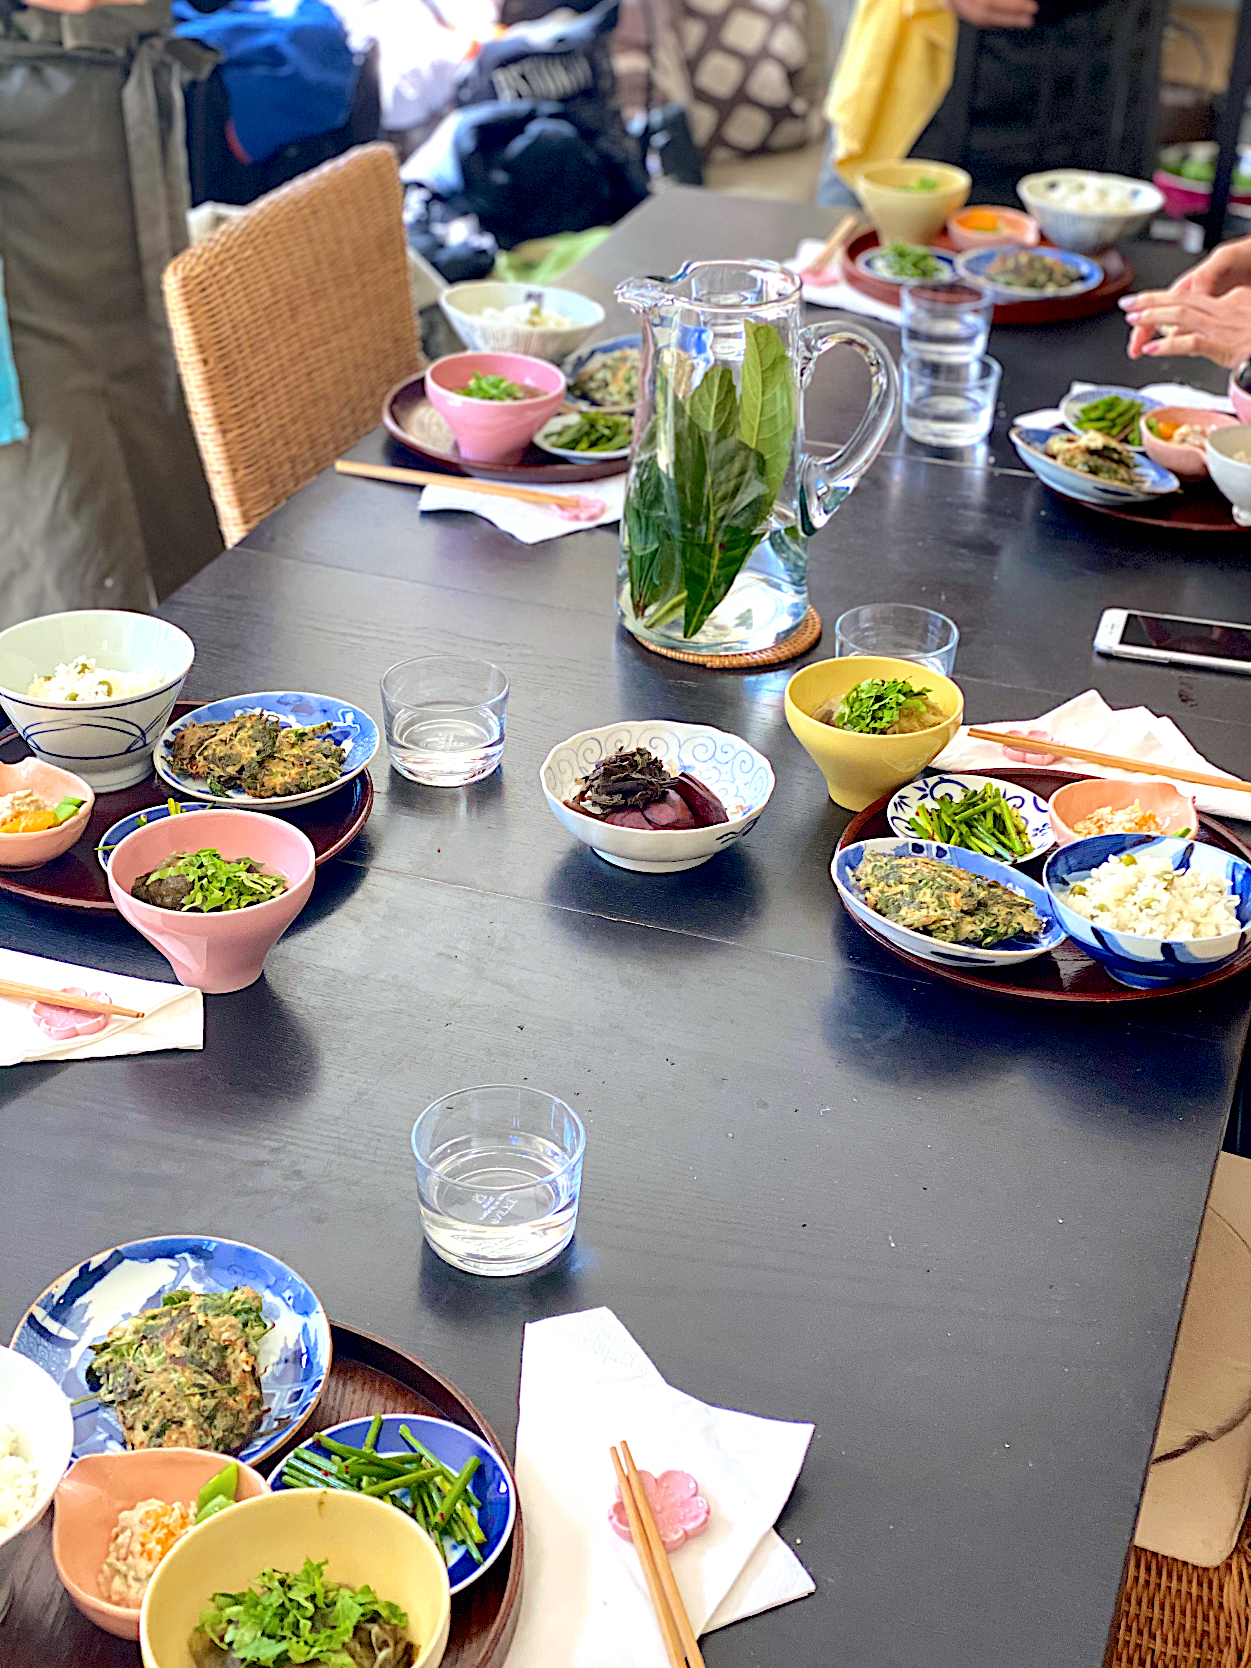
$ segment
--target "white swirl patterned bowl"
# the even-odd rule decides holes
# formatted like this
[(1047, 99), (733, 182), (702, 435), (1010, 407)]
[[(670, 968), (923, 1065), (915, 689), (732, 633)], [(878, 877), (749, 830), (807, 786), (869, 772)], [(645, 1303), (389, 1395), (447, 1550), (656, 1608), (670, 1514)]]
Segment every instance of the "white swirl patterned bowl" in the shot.
[[(540, 769), (540, 782), (553, 815), (576, 838), (615, 866), (646, 873), (666, 873), (695, 868), (742, 839), (751, 831), (772, 794), (776, 779), (769, 761), (745, 740), (713, 727), (667, 720), (624, 721), (575, 734), (552, 749)], [(644, 746), (678, 771), (688, 771), (720, 797), (730, 815), (728, 822), (706, 828), (675, 830), (643, 830), (614, 826), (571, 808), (567, 803), (591, 769), (610, 754)]]
[[(44, 762), (82, 777), (97, 792), (110, 792), (142, 782), (151, 770), (154, 745), (166, 727), (175, 701), (196, 653), (191, 639), (177, 627), (158, 617), (117, 610), (79, 610), (32, 618), (0, 632), (0, 704), (33, 753)], [(138, 694), (82, 704), (31, 697), (26, 693), (33, 679), (79, 657), (93, 658), (99, 667), (132, 672), (153, 667), (161, 679), (156, 687)]]
[(1047, 800), (1006, 780), (975, 774), (949, 773), (927, 768), (919, 777), (898, 790), (892, 798), (887, 809), (888, 824), (894, 833), (906, 839), (921, 837), (910, 825), (910, 819), (922, 804), (930, 807), (938, 798), (960, 801), (966, 792), (976, 792), (988, 785), (1000, 789), (1007, 803), (1017, 811), (1026, 825), (1026, 836), (1030, 843), (1030, 851), (1013, 862), (1024, 863), (1048, 850), (1055, 844), (1056, 836), (1051, 824)]

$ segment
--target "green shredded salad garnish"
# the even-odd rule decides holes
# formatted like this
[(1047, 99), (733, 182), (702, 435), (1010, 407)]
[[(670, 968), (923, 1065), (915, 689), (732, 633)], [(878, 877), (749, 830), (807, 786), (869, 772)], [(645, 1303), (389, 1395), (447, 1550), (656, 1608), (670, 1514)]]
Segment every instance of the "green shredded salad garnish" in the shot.
[(182, 911), (213, 912), (235, 910), (272, 899), (288, 889), (284, 876), (262, 872), (249, 858), (227, 860), (214, 848), (203, 848), (193, 853), (173, 853), (147, 876), (148, 884), (175, 875), (185, 876), (192, 884), (180, 906)]
[(833, 727), (868, 734), (885, 734), (897, 721), (906, 706), (923, 706), (927, 699), (927, 691), (913, 687), (906, 679), (866, 679), (850, 689), (839, 704), (832, 721)]
[(289, 1664), (317, 1663), (336, 1668), (353, 1668), (358, 1658), (344, 1649), (359, 1624), (383, 1623), (395, 1628), (407, 1627), (407, 1613), (396, 1604), (380, 1599), (368, 1584), (356, 1589), (324, 1579), (325, 1563), (306, 1559), (299, 1574), (269, 1569), (257, 1576), (251, 1587), (239, 1593), (218, 1592), (201, 1616), (199, 1629), (240, 1663), (282, 1668)]

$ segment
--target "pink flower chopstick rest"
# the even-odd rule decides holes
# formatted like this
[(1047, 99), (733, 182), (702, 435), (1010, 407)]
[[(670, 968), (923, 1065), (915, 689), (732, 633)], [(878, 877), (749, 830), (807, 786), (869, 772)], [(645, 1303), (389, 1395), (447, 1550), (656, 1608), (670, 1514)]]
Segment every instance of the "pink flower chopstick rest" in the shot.
[[(111, 1016), (40, 1001), (32, 1004), (31, 1011), (35, 1025), (53, 1039), (59, 1041), (95, 1034), (106, 1029)], [(97, 1001), (108, 1002), (113, 1001), (107, 992), (99, 991), (90, 993), (78, 987), (66, 987), (62, 993), (67, 997), (91, 995)]]
[[(699, 1494), (696, 1479), (684, 1471), (668, 1470), (657, 1476), (641, 1468), (637, 1474), (643, 1485), (664, 1550), (671, 1552), (706, 1528), (712, 1514), (709, 1502)], [(618, 1489), (618, 1496), (609, 1511), (609, 1522), (614, 1531), (625, 1540), (632, 1539), (627, 1513)]]

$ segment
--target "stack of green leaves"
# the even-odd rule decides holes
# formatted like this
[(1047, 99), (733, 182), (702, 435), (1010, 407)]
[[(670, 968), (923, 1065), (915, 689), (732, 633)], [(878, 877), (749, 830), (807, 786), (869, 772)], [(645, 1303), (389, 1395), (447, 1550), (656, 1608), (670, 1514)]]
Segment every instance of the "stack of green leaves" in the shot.
[(368, 1584), (356, 1589), (324, 1579), (325, 1563), (306, 1559), (300, 1573), (263, 1570), (251, 1587), (239, 1593), (218, 1592), (200, 1618), (200, 1631), (228, 1653), (232, 1663), (273, 1665), (316, 1663), (350, 1665), (360, 1659), (344, 1649), (359, 1624), (381, 1623), (397, 1629), (407, 1627), (407, 1613), (396, 1604), (380, 1599)]
[(907, 825), (924, 839), (977, 852), (998, 860), (1012, 862), (1028, 856), (1033, 851), (1026, 824), (1019, 812), (1007, 802), (1000, 788), (988, 783), (978, 790), (967, 790), (958, 801), (943, 795), (919, 806)]
[(789, 468), (795, 427), (794, 371), (783, 339), (772, 326), (748, 320), (739, 388), (729, 364), (712, 362), (688, 397), (677, 393), (671, 373), (690, 364), (682, 358), (656, 364), (653, 414), (640, 440), (626, 498), (624, 517), (632, 605), (636, 617), (653, 630), (682, 609), (684, 638), (693, 638), (726, 595), (765, 529)]
[(483, 1562), (479, 1548), (486, 1538), (475, 1513), (481, 1503), (469, 1484), (481, 1461), (472, 1455), (458, 1473), (451, 1470), (418, 1441), (406, 1424), (399, 1432), (412, 1454), (381, 1455), (375, 1450), (383, 1419), (375, 1415), (363, 1446), (353, 1447), (321, 1434), (292, 1451), (280, 1474), (285, 1487), (346, 1489), (384, 1500), (413, 1517), (431, 1535), (450, 1564), (466, 1550), (477, 1563)]

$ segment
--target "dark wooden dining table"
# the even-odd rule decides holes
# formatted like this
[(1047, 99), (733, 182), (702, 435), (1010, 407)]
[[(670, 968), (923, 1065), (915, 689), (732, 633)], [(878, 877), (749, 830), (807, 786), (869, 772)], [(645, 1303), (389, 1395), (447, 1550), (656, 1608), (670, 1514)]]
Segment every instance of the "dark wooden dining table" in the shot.
[[(332, 1317), (396, 1341), (457, 1382), (512, 1442), (523, 1324), (554, 1313), (610, 1305), (671, 1382), (705, 1401), (816, 1425), (807, 1461), (778, 1528), (816, 1578), (815, 1595), (707, 1637), (709, 1668), (1092, 1668), (1104, 1659), (1210, 1178), (1224, 1135), (1247, 1031), (1249, 981), (1114, 1009), (999, 1003), (917, 976), (846, 918), (829, 879), (830, 853), (847, 822), (783, 721), (787, 666), (752, 674), (712, 672), (651, 656), (614, 619), (615, 528), (583, 531), (531, 548), (469, 514), (422, 515), (412, 490), (323, 474), (162, 606), (198, 647), (186, 692), (199, 698), (285, 687), (335, 692), (380, 715), (378, 675), (396, 659), (441, 651), (490, 657), (512, 682), (502, 769), (467, 790), (420, 788), (375, 762), (375, 814), (359, 841), (320, 873), (313, 898), (251, 989), (206, 1000), (204, 1052), (10, 1068), (0, 1083), (0, 1315), (5, 1335), (52, 1277), (100, 1248), (155, 1232), (210, 1232), (263, 1245), (309, 1279)], [(1172, 374), (1221, 386), (1210, 365), (1128, 365), (1116, 313), (1064, 327), (993, 332), (1004, 375), (999, 420), (987, 446), (945, 457), (894, 435), (854, 495), (812, 545), (811, 593), (826, 632), (808, 659), (830, 655), (836, 614), (862, 601), (903, 600), (939, 607), (961, 626), (956, 670), (971, 721), (1030, 718), (1085, 688), (1172, 717), (1216, 766), (1251, 774), (1251, 679), (1097, 658), (1091, 640), (1102, 608), (1117, 605), (1235, 620), (1248, 614), (1249, 537), (1144, 534), (1061, 502), (1019, 466), (1004, 435), (1007, 416), (1056, 401), (1073, 378), (1143, 382)], [(574, 1244), (546, 1271), (485, 1282), (452, 1270), (422, 1244), (409, 1139), (412, 1118), (436, 1095), (481, 1081), (537, 1084), (569, 1100), (589, 1130), (580, 1219)], [(746, 737), (773, 761), (778, 789), (752, 837), (699, 870), (662, 878), (611, 869), (566, 836), (545, 807), (536, 770), (556, 740), (621, 717), (706, 720)], [(699, 257), (785, 257), (833, 222), (826, 210), (674, 190), (643, 205), (566, 282), (610, 304), (616, 281)], [(0, 1632), (4, 1668), (104, 1668), (136, 1657), (79, 1619), (56, 1584), (44, 1526), (27, 1537), (16, 1604)], [(23, 950), (156, 979), (170, 970), (119, 918), (90, 918), (1, 898), (0, 938)], [(858, 361), (824, 358), (808, 395), (808, 437), (833, 442), (849, 433), (865, 393)], [(1143, 282), (1166, 282), (1184, 263), (1174, 249), (1141, 243), (1131, 251)], [(354, 456), (393, 456), (380, 430)]]

